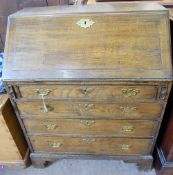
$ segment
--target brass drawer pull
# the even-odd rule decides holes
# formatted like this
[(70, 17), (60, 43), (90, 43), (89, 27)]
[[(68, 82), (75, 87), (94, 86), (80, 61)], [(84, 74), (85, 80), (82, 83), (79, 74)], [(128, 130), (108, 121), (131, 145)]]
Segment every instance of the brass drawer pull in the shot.
[(119, 148), (123, 150), (128, 150), (132, 148), (132, 145), (126, 144), (122, 144), (118, 145)]
[(35, 92), (40, 96), (47, 96), (51, 91), (48, 89), (36, 89)]
[(55, 124), (49, 124), (45, 125), (45, 128), (48, 130), (53, 130), (57, 128), (58, 126)]
[(94, 105), (95, 104), (79, 104), (80, 109), (79, 109), (81, 113), (85, 113), (91, 111), (93, 109)]
[(43, 105), (40, 109), (41, 111), (46, 112), (50, 111), (50, 109), (45, 103), (44, 95), (45, 96), (47, 96), (50, 92), (50, 90), (48, 89), (36, 89), (35, 92), (40, 96), (41, 96), (43, 104)]
[(79, 19), (81, 20), (77, 21), (77, 23), (76, 23), (79, 27), (87, 29), (85, 28), (87, 28), (91, 27), (95, 22), (89, 19)]
[(123, 126), (122, 129), (123, 132), (130, 132), (134, 131), (134, 127), (132, 126)]
[(63, 144), (59, 142), (48, 142), (48, 146), (54, 148), (61, 148), (59, 147), (63, 146)]
[(122, 89), (122, 93), (124, 97), (130, 97), (138, 95), (140, 92), (140, 90), (138, 89)]
[(79, 89), (82, 94), (86, 96), (90, 94), (94, 89), (93, 88), (83, 87)]
[(92, 144), (92, 143), (96, 142), (96, 139), (92, 138), (85, 138), (81, 140), (84, 140), (82, 141), (88, 144)]
[(95, 120), (81, 120), (81, 124), (82, 122), (85, 126), (86, 127), (90, 127), (94, 125), (96, 123)]
[(128, 107), (130, 106), (122, 107), (121, 105), (120, 110), (124, 113), (130, 113), (136, 111), (138, 109), (135, 107)]

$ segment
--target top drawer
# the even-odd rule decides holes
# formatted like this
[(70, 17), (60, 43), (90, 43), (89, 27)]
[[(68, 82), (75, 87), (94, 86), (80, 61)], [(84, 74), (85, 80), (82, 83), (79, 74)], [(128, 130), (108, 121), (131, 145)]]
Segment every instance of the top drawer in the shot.
[(130, 86), (116, 85), (84, 85), (86, 86), (80, 85), (44, 85), (46, 86), (40, 85), (35, 85), (31, 86), (20, 86), (20, 92), (22, 97), (28, 99), (41, 99), (43, 95), (45, 99), (75, 99), (106, 100), (116, 100), (121, 99), (128, 100), (132, 99), (132, 100), (136, 99), (141, 100), (155, 100), (157, 97), (157, 93), (160, 87), (156, 86), (152, 86), (140, 85), (135, 86), (135, 85)]

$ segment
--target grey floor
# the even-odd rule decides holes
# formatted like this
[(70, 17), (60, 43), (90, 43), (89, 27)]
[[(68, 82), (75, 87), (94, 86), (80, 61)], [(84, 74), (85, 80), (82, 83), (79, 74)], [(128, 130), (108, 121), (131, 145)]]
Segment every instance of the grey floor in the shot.
[(154, 170), (146, 172), (142, 172), (138, 171), (138, 169), (135, 164), (128, 164), (121, 161), (103, 160), (61, 160), (56, 162), (48, 167), (44, 169), (36, 169), (32, 167), (32, 166), (26, 169), (22, 169), (9, 167), (5, 167), (3, 171), (1, 173), (0, 171), (0, 175), (155, 175), (155, 171)]

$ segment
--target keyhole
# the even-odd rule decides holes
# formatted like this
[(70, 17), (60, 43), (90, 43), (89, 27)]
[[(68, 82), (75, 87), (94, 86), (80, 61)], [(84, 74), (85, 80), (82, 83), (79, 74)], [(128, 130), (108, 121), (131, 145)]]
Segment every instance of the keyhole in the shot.
[(87, 23), (85, 20), (84, 22), (85, 26)]

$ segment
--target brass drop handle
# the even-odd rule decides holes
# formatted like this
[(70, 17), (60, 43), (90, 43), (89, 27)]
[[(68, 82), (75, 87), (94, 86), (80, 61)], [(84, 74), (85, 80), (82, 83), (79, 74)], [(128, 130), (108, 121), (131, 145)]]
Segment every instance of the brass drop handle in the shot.
[(141, 92), (140, 91), (139, 89), (132, 89), (134, 88), (127, 89), (123, 88), (125, 89), (122, 89), (122, 93), (124, 97), (132, 97), (137, 95)]
[(85, 138), (81, 140), (87, 144), (91, 144), (97, 141), (96, 140), (95, 138)]
[(61, 148), (59, 147), (63, 146), (63, 144), (59, 142), (48, 142), (48, 146), (54, 148)]
[(136, 111), (138, 109), (135, 107), (131, 107), (127, 106), (123, 107), (125, 106), (120, 106), (120, 108), (121, 112), (126, 113), (130, 113)]
[(122, 144), (118, 145), (119, 148), (123, 150), (128, 150), (132, 148), (132, 145), (126, 144)]
[(45, 128), (48, 130), (55, 130), (58, 126), (55, 124), (48, 124), (44, 126), (46, 127)]
[(86, 96), (90, 94), (94, 89), (92, 88), (87, 87), (83, 87), (79, 89), (82, 94)]
[(89, 128), (90, 127), (94, 125), (96, 123), (95, 120), (81, 120), (81, 123), (85, 125), (84, 126)]
[(123, 126), (122, 129), (123, 132), (130, 132), (134, 131), (134, 127), (130, 125), (131, 126)]
[(41, 111), (44, 112), (48, 112), (50, 108), (45, 104), (45, 101), (44, 96), (47, 96), (50, 92), (50, 90), (48, 89), (36, 89), (35, 91), (40, 97), (41, 95), (42, 103), (43, 101), (43, 106), (41, 107), (40, 108)]

